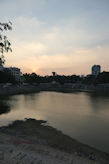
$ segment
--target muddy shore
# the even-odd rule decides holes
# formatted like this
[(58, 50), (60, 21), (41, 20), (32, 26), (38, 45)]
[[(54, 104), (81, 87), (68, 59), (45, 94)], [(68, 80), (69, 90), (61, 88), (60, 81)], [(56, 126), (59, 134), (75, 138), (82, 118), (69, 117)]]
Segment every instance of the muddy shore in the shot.
[[(0, 164), (4, 163), (5, 164), (7, 159), (10, 158), (8, 161), (13, 159), (15, 164), (16, 163), (22, 164), (25, 160), (29, 161), (26, 163), (31, 163), (32, 164), (32, 160), (30, 156), (36, 156), (39, 160), (41, 164), (63, 163), (70, 164), (108, 164), (109, 162), (109, 154), (95, 149), (81, 143), (64, 134), (60, 131), (50, 126), (49, 126), (47, 122), (42, 120), (28, 119), (23, 120), (25, 121), (16, 121), (9, 125), (10, 126), (1, 127), (0, 130)], [(10, 151), (15, 152), (12, 157), (10, 156), (9, 155)], [(38, 163), (38, 160), (34, 160), (33, 164)], [(19, 157), (19, 153), (23, 154)], [(4, 148), (7, 147), (7, 149)]]

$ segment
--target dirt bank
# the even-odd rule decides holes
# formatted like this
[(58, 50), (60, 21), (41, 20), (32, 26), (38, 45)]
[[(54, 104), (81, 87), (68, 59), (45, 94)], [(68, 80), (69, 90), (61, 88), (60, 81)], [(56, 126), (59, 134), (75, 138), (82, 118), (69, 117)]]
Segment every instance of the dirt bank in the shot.
[[(0, 164), (4, 162), (5, 164), (8, 159), (8, 163), (13, 160), (13, 164), (17, 163), (21, 164), (26, 162), (27, 164), (31, 163), (50, 164), (54, 163), (59, 164), (57, 163), (74, 164), (95, 164), (99, 163), (104, 164), (108, 164), (109, 158), (109, 154), (99, 151), (86, 145), (82, 144), (68, 136), (63, 134), (62, 132), (50, 126), (45, 122), (47, 121), (30, 119), (25, 119), (25, 121), (16, 121), (12, 124), (6, 127), (1, 127), (0, 130), (0, 160), (1, 160)], [(10, 157), (10, 153), (12, 154)]]

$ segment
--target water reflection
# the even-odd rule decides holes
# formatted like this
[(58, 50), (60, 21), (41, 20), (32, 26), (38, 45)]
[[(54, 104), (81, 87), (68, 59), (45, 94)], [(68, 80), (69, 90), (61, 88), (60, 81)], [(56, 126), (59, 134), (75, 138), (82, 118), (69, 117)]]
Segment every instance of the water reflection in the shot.
[(102, 113), (106, 114), (109, 113), (109, 94), (104, 93), (102, 94), (94, 93), (89, 95), (90, 101), (90, 105), (93, 107), (91, 109), (96, 113), (102, 112), (100, 113), (104, 114)]
[(108, 142), (109, 134), (109, 100), (109, 96), (107, 95), (102, 95), (83, 93), (68, 93), (46, 92), (38, 92), (40, 93), (33, 94), (21, 95), (11, 96), (10, 99), (5, 100), (6, 103), (10, 105), (10, 112), (4, 115), (0, 115), (0, 126), (5, 125), (15, 120), (20, 120), (26, 118), (31, 118), (47, 120), (51, 125), (63, 131), (63, 132), (80, 141), (95, 147), (105, 151), (109, 152), (109, 140)]

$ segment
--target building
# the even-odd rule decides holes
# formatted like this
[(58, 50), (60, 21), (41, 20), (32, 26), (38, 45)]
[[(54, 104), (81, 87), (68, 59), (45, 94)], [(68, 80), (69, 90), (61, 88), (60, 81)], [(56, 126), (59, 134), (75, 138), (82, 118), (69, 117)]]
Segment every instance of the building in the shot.
[(4, 68), (1, 64), (0, 66), (0, 71), (3, 71), (4, 69)]
[(3, 68), (1, 57), (0, 60), (0, 71), (3, 71), (4, 70), (4, 66)]
[(19, 81), (21, 80), (21, 72), (19, 68), (13, 67), (3, 67), (2, 63), (1, 65), (0, 63), (0, 71), (6, 71), (6, 70), (10, 72), (15, 78), (18, 82)]
[(0, 58), (0, 71), (8, 71), (14, 76), (17, 81), (21, 81), (21, 72), (19, 68), (15, 67), (4, 67), (3, 64), (1, 57)]
[(92, 75), (97, 76), (101, 71), (101, 66), (99, 65), (93, 65), (92, 68)]
[(57, 75), (56, 72), (52, 72), (53, 77)]
[(19, 81), (20, 81), (21, 76), (21, 72), (19, 68), (13, 67), (8, 67), (8, 69), (18, 82)]

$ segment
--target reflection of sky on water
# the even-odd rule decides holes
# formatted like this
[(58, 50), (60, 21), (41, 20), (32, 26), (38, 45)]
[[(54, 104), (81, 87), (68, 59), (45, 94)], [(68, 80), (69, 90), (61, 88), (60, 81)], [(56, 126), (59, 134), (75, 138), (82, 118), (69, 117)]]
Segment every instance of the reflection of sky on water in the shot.
[(103, 115), (107, 115), (104, 117), (109, 116), (109, 95), (103, 95), (93, 94), (89, 96), (90, 100), (90, 102), (92, 113), (93, 111), (95, 115), (96, 112), (96, 114), (101, 115), (102, 114)]
[(11, 96), (9, 100), (7, 100), (7, 103), (10, 104), (11, 111), (9, 113), (0, 115), (0, 122), (1, 126), (10, 122), (17, 119), (31, 118), (42, 119), (46, 120), (53, 126), (61, 130), (65, 133), (80, 141), (109, 152), (108, 148), (109, 146), (108, 137), (109, 139), (109, 119), (108, 121), (109, 115), (109, 98), (108, 96), (104, 96), (96, 95), (85, 93), (68, 93), (46, 92), (38, 92), (40, 93), (33, 94), (21, 95)]

